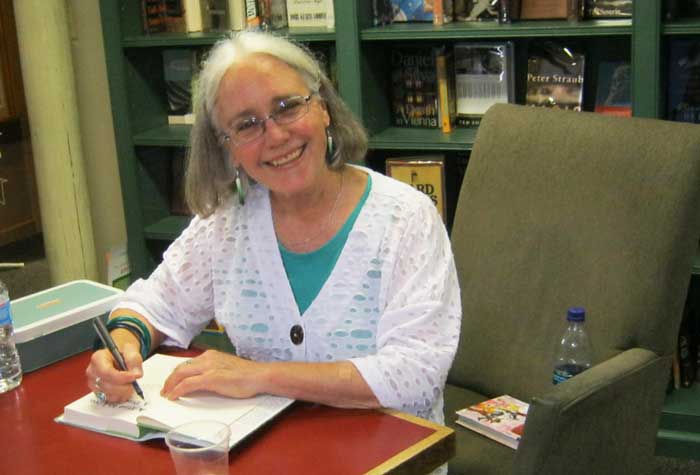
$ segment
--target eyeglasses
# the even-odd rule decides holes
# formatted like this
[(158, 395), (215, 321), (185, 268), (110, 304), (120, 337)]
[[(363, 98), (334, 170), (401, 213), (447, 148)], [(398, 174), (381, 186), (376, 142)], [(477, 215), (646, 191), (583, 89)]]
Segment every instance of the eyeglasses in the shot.
[(309, 105), (312, 95), (305, 96), (293, 96), (279, 101), (275, 108), (267, 117), (261, 118), (253, 116), (234, 120), (230, 125), (228, 133), (221, 136), (220, 139), (223, 142), (231, 141), (234, 145), (239, 146), (250, 142), (262, 136), (266, 129), (266, 121), (271, 119), (278, 125), (283, 125), (292, 123), (304, 117), (309, 111)]

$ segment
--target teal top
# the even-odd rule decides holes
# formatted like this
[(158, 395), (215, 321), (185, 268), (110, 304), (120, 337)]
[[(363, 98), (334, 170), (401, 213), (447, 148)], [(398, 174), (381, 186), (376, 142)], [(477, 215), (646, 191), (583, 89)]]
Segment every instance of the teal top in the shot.
[(357, 205), (342, 227), (330, 241), (315, 251), (308, 253), (295, 253), (288, 250), (278, 242), (284, 267), (294, 295), (300, 314), (303, 314), (313, 301), (330, 275), (340, 255), (352, 228), (371, 190), (371, 178), (368, 174), (367, 184), (362, 196)]

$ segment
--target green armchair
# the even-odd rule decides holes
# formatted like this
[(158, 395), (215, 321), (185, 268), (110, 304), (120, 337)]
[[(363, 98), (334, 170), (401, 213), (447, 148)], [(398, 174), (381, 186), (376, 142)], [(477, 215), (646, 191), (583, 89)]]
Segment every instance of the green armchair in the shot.
[[(445, 389), (445, 421), (457, 431), (457, 454), (449, 464), (450, 474), (478, 475), (493, 474), (565, 475), (642, 474), (651, 472), (658, 423), (700, 229), (700, 126), (646, 119), (612, 117), (504, 104), (493, 106), (482, 120), (461, 190), (451, 237), (462, 291), (463, 317), (460, 346)], [(455, 410), (504, 393), (532, 403), (518, 451), (508, 448), (455, 424)], [(571, 306), (585, 306), (587, 313), (586, 325), (594, 347), (594, 367), (557, 387), (551, 383), (554, 348), (565, 327), (566, 309)]]

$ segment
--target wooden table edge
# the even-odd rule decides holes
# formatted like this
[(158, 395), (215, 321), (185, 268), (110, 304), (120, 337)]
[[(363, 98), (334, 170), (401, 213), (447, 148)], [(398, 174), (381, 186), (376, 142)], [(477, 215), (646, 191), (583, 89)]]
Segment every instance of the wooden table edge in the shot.
[[(378, 411), (400, 418), (415, 424), (433, 429), (434, 433), (400, 452), (364, 474), (365, 475), (382, 475), (390, 473), (419, 473), (412, 469), (407, 471), (397, 470), (403, 465), (414, 460), (418, 455), (423, 453), (430, 448), (447, 451), (450, 459), (455, 453), (455, 431), (451, 428), (443, 426), (422, 418), (393, 409), (383, 408)], [(431, 470), (433, 470), (447, 461), (435, 465)]]

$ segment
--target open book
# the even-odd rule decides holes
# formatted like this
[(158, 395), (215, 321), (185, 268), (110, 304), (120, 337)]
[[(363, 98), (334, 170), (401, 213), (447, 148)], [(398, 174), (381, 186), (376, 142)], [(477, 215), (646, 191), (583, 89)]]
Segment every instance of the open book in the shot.
[(292, 399), (267, 395), (262, 395), (247, 399), (233, 399), (206, 392), (200, 392), (171, 401), (159, 395), (164, 382), (177, 365), (189, 359), (161, 354), (155, 354), (143, 363), (143, 377), (138, 381), (145, 395), (145, 401), (134, 395), (131, 400), (116, 404), (100, 402), (92, 392), (64, 407), (64, 413), (55, 421), (119, 437), (140, 441), (161, 437), (173, 427), (196, 420), (215, 420), (227, 423), (231, 429), (230, 446), (232, 447), (292, 404)]
[(512, 448), (517, 449), (524, 427), (529, 404), (507, 395), (503, 395), (468, 407), (457, 411), (458, 418), (456, 423), (471, 429), (494, 440)]

